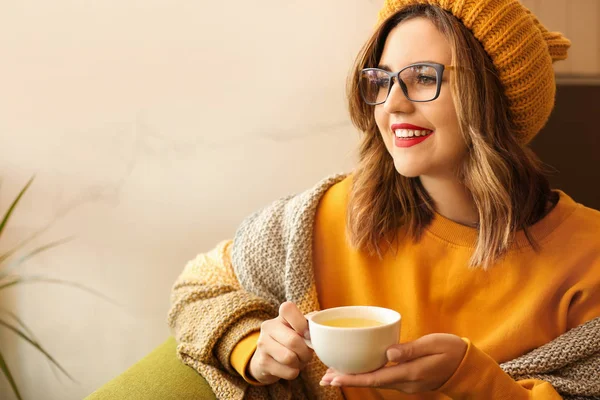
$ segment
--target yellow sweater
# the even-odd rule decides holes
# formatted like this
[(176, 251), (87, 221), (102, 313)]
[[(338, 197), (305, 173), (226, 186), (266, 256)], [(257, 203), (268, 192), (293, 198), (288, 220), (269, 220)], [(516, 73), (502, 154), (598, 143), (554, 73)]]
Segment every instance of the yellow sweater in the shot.
[[(487, 271), (467, 267), (476, 233), (475, 229), (463, 226), (437, 215), (419, 243), (403, 239), (405, 232), (400, 229), (398, 254), (388, 252), (382, 260), (352, 249), (347, 245), (345, 233), (345, 218), (350, 179), (346, 179), (329, 189), (320, 202), (315, 219), (313, 257), (318, 296), (322, 308), (350, 305), (372, 305), (396, 309), (403, 317), (400, 342), (411, 341), (429, 333), (444, 332), (466, 337), (470, 348), (455, 374), (438, 392), (411, 396), (390, 390), (343, 388), (346, 399), (442, 399), (463, 397), (486, 398), (493, 392), (496, 398), (561, 399), (549, 383), (535, 380), (514, 381), (499, 368), (498, 364), (515, 358), (550, 341), (568, 330), (600, 315), (600, 213), (576, 203), (561, 191), (559, 203), (544, 219), (532, 227), (531, 231), (541, 247), (540, 253), (533, 252), (520, 232), (512, 249), (502, 261)], [(243, 339), (231, 354), (231, 364), (250, 382), (244, 371), (256, 347), (258, 332)]]

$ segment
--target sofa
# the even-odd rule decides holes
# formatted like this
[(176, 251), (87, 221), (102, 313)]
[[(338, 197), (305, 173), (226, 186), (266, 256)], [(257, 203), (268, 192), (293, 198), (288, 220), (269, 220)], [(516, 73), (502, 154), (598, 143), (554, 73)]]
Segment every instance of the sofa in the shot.
[(206, 382), (196, 371), (182, 363), (176, 355), (176, 341), (172, 336), (142, 359), (132, 366), (122, 374), (109, 382), (88, 396), (85, 400), (118, 400), (122, 399), (151, 400), (216, 400), (215, 396)]

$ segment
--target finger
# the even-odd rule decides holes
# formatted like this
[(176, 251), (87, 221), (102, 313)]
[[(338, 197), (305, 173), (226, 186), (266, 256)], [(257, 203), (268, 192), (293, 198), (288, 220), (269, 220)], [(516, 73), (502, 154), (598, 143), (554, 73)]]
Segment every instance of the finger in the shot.
[(386, 352), (386, 355), (389, 361), (398, 363), (411, 361), (425, 356), (442, 353), (444, 349), (439, 342), (439, 337), (435, 335), (426, 335), (414, 341), (393, 345), (388, 348)]
[(300, 370), (289, 366), (281, 364), (268, 354), (263, 354), (259, 362), (259, 366), (264, 373), (270, 375), (283, 379), (288, 380), (292, 380), (298, 377)]
[(338, 374), (331, 379), (330, 384), (334, 386), (363, 387), (377, 387), (381, 388), (392, 387), (397, 387), (402, 384), (415, 382), (421, 380), (421, 363), (427, 357), (411, 362), (409, 362), (389, 367), (385, 367), (370, 373), (352, 375), (342, 374)]
[(264, 345), (264, 352), (270, 356), (276, 361), (280, 364), (299, 369), (303, 367), (303, 364), (295, 353), (281, 344), (271, 337), (269, 341)]
[(330, 372), (328, 371), (321, 379), (321, 385), (326, 384), (330, 384), (333, 379), (339, 375), (340, 374), (338, 374), (334, 372)]
[(322, 382), (328, 382), (332, 386), (355, 387), (361, 387), (384, 388), (386, 385), (383, 380), (390, 382), (400, 383), (393, 372), (388, 370), (396, 367), (389, 367), (371, 373), (352, 375), (342, 375), (323, 377)]
[(301, 363), (307, 363), (312, 360), (313, 352), (306, 344), (302, 337), (295, 331), (283, 325), (280, 329), (276, 329), (270, 334), (273, 339), (284, 347), (290, 350), (296, 354)]
[(308, 330), (308, 322), (304, 316), (299, 310), (295, 304), (291, 302), (285, 302), (280, 305), (279, 311), (279, 317), (289, 326), (302, 336), (304, 336)]

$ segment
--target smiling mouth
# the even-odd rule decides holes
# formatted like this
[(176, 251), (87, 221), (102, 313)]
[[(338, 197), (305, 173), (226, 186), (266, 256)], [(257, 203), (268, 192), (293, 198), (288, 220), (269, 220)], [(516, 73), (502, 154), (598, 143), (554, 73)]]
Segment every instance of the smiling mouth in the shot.
[(422, 130), (402, 129), (396, 129), (394, 132), (396, 138), (408, 140), (431, 135), (434, 132), (430, 130)]
[(417, 145), (425, 141), (434, 134), (434, 131), (428, 130), (417, 130), (395, 129), (394, 142), (395, 147), (402, 148), (409, 148)]

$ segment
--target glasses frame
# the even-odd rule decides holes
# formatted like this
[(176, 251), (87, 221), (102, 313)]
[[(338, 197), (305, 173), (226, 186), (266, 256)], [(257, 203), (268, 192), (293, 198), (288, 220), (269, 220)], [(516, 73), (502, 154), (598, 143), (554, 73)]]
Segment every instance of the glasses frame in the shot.
[[(443, 76), (445, 69), (453, 69), (453, 66), (429, 62), (419, 62), (408, 65), (397, 72), (392, 72), (379, 68), (366, 68), (361, 70), (359, 76), (359, 88), (362, 99), (369, 105), (379, 105), (385, 103), (387, 100), (394, 84), (394, 78), (396, 79), (404, 95), (409, 101), (422, 103), (425, 102), (430, 102), (435, 100), (439, 97)], [(434, 68), (437, 75), (437, 84), (435, 96), (429, 100), (413, 100), (409, 98), (407, 91), (406, 85), (399, 75), (405, 70), (417, 66), (426, 66)], [(382, 72), (388, 75), (390, 79), (390, 84), (388, 88), (388, 91), (384, 100), (380, 102), (370, 102), (366, 100), (360, 81), (362, 74), (368, 71), (375, 71)]]

